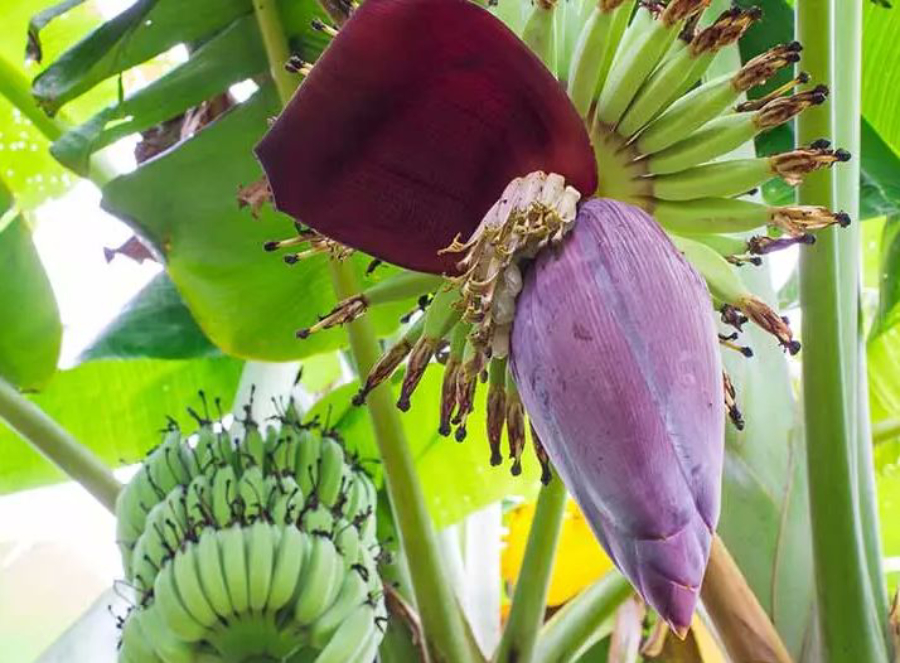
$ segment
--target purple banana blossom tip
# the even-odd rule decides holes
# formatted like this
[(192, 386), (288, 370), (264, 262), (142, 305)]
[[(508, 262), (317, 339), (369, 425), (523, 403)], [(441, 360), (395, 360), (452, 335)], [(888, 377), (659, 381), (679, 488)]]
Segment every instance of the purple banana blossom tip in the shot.
[(535, 429), (562, 479), (581, 507), (605, 549), (644, 598), (679, 633), (690, 625), (718, 519), (722, 471), (724, 418), (722, 371), (709, 294), (702, 280), (649, 215), (634, 207), (609, 200), (591, 200), (581, 207), (576, 224), (559, 251), (545, 250), (529, 269), (518, 302), (512, 337), (511, 365), (522, 398)]

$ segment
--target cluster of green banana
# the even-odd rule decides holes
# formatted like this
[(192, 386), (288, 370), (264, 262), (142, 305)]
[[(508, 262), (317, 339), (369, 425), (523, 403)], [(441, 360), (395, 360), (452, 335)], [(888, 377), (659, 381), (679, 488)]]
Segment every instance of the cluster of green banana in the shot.
[[(662, 226), (705, 279), (722, 322), (735, 330), (719, 337), (723, 347), (751, 356), (751, 349), (736, 342), (743, 324), (751, 321), (769, 332), (786, 351), (794, 354), (800, 349), (786, 320), (748, 290), (735, 267), (760, 264), (763, 255), (796, 244), (813, 244), (813, 232), (832, 225), (847, 226), (847, 214), (813, 206), (774, 206), (740, 197), (775, 177), (794, 187), (808, 174), (851, 157), (823, 140), (780, 154), (750, 158), (730, 158), (729, 154), (827, 99), (828, 88), (812, 84), (803, 72), (770, 92), (748, 101), (744, 96), (800, 61), (802, 48), (798, 42), (777, 45), (724, 75), (707, 75), (720, 50), (735, 45), (762, 16), (760, 8), (732, 6), (717, 15), (707, 11), (711, 0), (592, 0), (531, 2), (525, 22), (518, 21), (526, 4), (517, 0), (475, 0), (510, 25), (522, 25), (519, 36), (564, 85), (576, 110), (584, 119), (598, 163), (599, 185), (595, 194), (644, 208)], [(479, 382), (488, 382), (487, 429), (492, 465), (502, 463), (501, 440), (505, 428), (513, 474), (520, 472), (526, 425), (524, 411), (507, 364), (508, 347), (485, 346), (482, 336), (484, 312), (473, 314), (460, 290), (475, 288), (477, 297), (491, 296), (489, 322), (511, 320), (522, 281), (519, 269), (495, 270), (490, 279), (464, 284), (430, 275), (403, 272), (342, 303), (312, 327), (298, 332), (299, 337), (354, 320), (373, 306), (414, 296), (431, 304), (371, 370), (356, 403), (407, 361), (398, 407), (407, 409), (416, 386), (433, 357), (445, 365), (439, 432), (463, 440)], [(267, 250), (310, 245), (310, 229), (302, 229), (297, 237), (267, 244)], [(724, 375), (726, 402), (734, 426), (743, 427), (733, 388)], [(545, 480), (550, 476), (545, 453), (534, 439)], [(309, 248), (285, 258), (291, 264), (311, 253)], [(316, 26), (331, 37), (337, 31), (320, 23)], [(299, 73), (308, 74), (312, 65), (305, 63)]]
[(378, 648), (386, 615), (376, 558), (379, 550), (375, 532), (376, 491), (370, 479), (347, 455), (339, 438), (314, 426), (302, 426), (292, 417), (285, 417), (280, 428), (269, 427), (264, 436), (255, 423), (247, 421), (241, 439), (234, 439), (205, 422), (194, 437), (186, 438), (173, 426), (121, 493), (117, 503), (117, 529), (127, 580), (136, 592), (135, 605), (124, 621), (118, 660), (129, 663), (165, 663), (269, 661), (307, 661), (319, 663), (371, 662)]

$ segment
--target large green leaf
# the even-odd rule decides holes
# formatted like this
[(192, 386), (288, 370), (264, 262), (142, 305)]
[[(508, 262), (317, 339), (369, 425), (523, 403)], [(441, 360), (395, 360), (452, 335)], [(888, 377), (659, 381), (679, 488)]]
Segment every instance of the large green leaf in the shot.
[(178, 44), (191, 43), (217, 31), (248, 11), (249, 0), (193, 0), (188, 11), (180, 0), (140, 0), (98, 27), (47, 67), (34, 81), (34, 94), (43, 107), (53, 114), (64, 104), (106, 79), (143, 62)]
[(864, 3), (862, 93), (863, 113), (874, 129), (895, 153), (900, 153), (900, 115), (897, 111), (900, 100), (900, 39), (900, 15), (897, 11), (888, 9), (873, 2)]
[[(174, 117), (228, 89), (230, 85), (266, 72), (268, 64), (256, 20), (252, 13), (247, 13), (204, 41), (191, 55), (188, 60), (120, 102), (105, 109), (83, 124), (67, 133), (54, 143), (52, 152), (60, 161), (79, 172), (86, 173), (90, 154), (123, 137)], [(295, 44), (297, 55), (308, 61), (315, 60), (327, 42), (325, 35), (311, 28), (312, 18), (321, 18), (321, 11), (315, 2), (294, 3), (286, 21), (286, 29)]]
[(32, 241), (31, 232), (23, 217), (14, 210), (12, 196), (0, 179), (0, 322), (0, 376), (21, 389), (34, 390), (42, 387), (55, 371), (60, 350), (62, 330), (58, 309), (51, 285)]
[[(16, 193), (19, 204), (26, 209), (33, 208), (47, 198), (58, 195), (66, 190), (75, 179), (48, 154), (48, 140), (29, 120), (0, 93), (0, 175)], [(25, 64), (25, 54), (29, 21), (33, 15), (50, 4), (50, 0), (16, 0), (3, 3), (2, 14), (3, 37), (0, 41), (0, 58), (20, 74), (23, 87), (27, 87), (27, 81), (40, 70), (35, 63)], [(56, 56), (78, 36), (89, 30), (99, 22), (100, 16), (92, 2), (72, 11), (48, 26), (42, 33), (43, 54), (49, 59)], [(103, 86), (80, 102), (72, 109), (77, 117), (86, 112), (91, 112), (101, 99), (109, 98), (110, 86)]]
[[(459, 521), (469, 514), (503, 498), (516, 495), (532, 498), (538, 491), (540, 469), (529, 444), (523, 455), (523, 472), (518, 478), (510, 475), (508, 461), (501, 467), (491, 467), (489, 463), (489, 449), (485, 431), (484, 398), (486, 390), (482, 385), (475, 411), (467, 421), (468, 436), (463, 443), (439, 435), (438, 430), (442, 372), (438, 365), (431, 365), (413, 395), (413, 408), (400, 415), (413, 456), (429, 510), (437, 527), (441, 528)], [(342, 434), (349, 448), (363, 459), (373, 461), (365, 466), (374, 473), (379, 484), (381, 479), (377, 448), (366, 408), (352, 406), (350, 400), (359, 387), (354, 383), (340, 388), (315, 405), (309, 414), (334, 427)], [(394, 387), (399, 396), (398, 382), (395, 378)]]
[[(726, 456), (722, 514), (719, 531), (764, 608), (772, 618), (789, 650), (799, 659), (813, 619), (814, 585), (810, 566), (811, 548), (806, 480), (806, 465), (802, 434), (792, 392), (786, 359), (771, 336), (754, 328), (746, 328), (747, 341), (753, 346), (754, 357), (747, 359), (734, 352), (726, 354), (726, 367), (735, 385), (746, 423), (744, 431), (737, 431), (729, 424), (726, 440)], [(756, 274), (754, 289), (767, 300), (775, 301), (766, 281), (767, 273)]]
[(165, 273), (161, 273), (139, 292), (80, 357), (81, 361), (104, 358), (139, 358), (184, 359), (221, 354), (203, 333), (179, 295), (172, 281)]
[[(223, 397), (223, 407), (228, 409), (241, 372), (241, 362), (226, 358), (190, 361), (106, 360), (89, 362), (71, 370), (59, 372), (45, 390), (34, 398), (34, 402), (110, 465), (135, 462), (159, 441), (159, 432), (165, 425), (167, 416), (174, 416), (188, 427), (188, 420), (184, 413), (187, 406), (198, 407), (198, 390)], [(65, 479), (64, 475), (6, 427), (0, 425), (0, 494)]]
[[(886, 220), (870, 254), (874, 254), (874, 260), (866, 260), (876, 264), (876, 283), (879, 298), (867, 344), (867, 353), (870, 403), (873, 422), (880, 422), (900, 419), (900, 376), (897, 369), (900, 364), (900, 285), (900, 215)], [(882, 440), (876, 449), (876, 464), (880, 469), (897, 462), (900, 457), (900, 436)], [(891, 430), (897, 427), (887, 426)], [(886, 522), (885, 529), (889, 529)]]
[[(295, 234), (290, 219), (266, 208), (257, 220), (236, 205), (237, 187), (257, 180), (262, 173), (252, 154), (253, 145), (265, 131), (267, 118), (278, 112), (278, 98), (271, 86), (266, 86), (249, 99), (181, 145), (104, 186), (103, 206), (129, 222), (164, 255), (168, 272), (204, 333), (226, 353), (246, 358), (275, 361), (299, 358), (346, 345), (346, 335), (341, 329), (315, 334), (305, 341), (298, 341), (293, 332), (314, 322), (318, 315), (328, 312), (334, 304), (326, 256), (318, 256), (288, 267), (275, 255), (262, 251), (263, 242)], [(411, 301), (377, 309), (372, 314), (381, 333), (396, 328), (400, 314), (412, 306)], [(363, 279), (367, 258), (358, 256), (351, 259)], [(388, 267), (376, 271), (379, 278), (394, 272)]]

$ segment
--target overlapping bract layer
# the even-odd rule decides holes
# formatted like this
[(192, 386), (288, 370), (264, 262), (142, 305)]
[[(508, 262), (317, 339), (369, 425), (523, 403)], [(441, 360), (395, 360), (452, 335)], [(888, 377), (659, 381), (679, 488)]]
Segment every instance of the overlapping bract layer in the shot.
[(575, 226), (559, 252), (544, 251), (526, 275), (513, 328), (511, 364), (522, 399), (542, 444), (609, 554), (654, 608), (677, 629), (688, 628), (697, 597), (719, 511), (724, 425), (721, 367), (709, 297), (704, 283), (653, 220), (639, 209), (609, 200), (592, 200), (582, 206)]
[(560, 86), (536, 57), (495, 17), (467, 0), (367, 0), (341, 30), (257, 149), (278, 208), (329, 237), (392, 263), (424, 272), (453, 272), (459, 256), (438, 255), (458, 234), (467, 239), (513, 178), (538, 170), (559, 173), (586, 196), (596, 189), (596, 167), (585, 127)]
[(315, 663), (370, 662), (381, 640), (385, 608), (375, 557), (378, 553), (374, 516), (376, 493), (369, 478), (347, 457), (339, 440), (314, 428), (301, 426), (290, 416), (279, 430), (270, 427), (264, 437), (252, 422), (236, 440), (204, 423), (193, 446), (175, 429), (168, 432), (163, 443), (153, 451), (117, 500), (118, 533), (128, 584), (136, 590), (136, 604), (124, 620), (119, 656), (120, 663), (181, 663), (204, 660), (285, 660), (302, 648)]

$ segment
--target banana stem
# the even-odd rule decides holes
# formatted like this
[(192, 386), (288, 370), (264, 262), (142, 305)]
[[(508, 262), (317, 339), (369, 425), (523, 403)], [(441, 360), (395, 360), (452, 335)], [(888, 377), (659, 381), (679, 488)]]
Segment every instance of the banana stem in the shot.
[(16, 67), (0, 54), (0, 96), (4, 97), (32, 122), (35, 127), (49, 140), (53, 141), (60, 137), (68, 128), (67, 123), (57, 117), (49, 117), (36, 103), (30, 91), (30, 84), (26, 76)]
[[(849, 289), (842, 284), (842, 262), (853, 263), (857, 248), (849, 238), (832, 228), (818, 234), (818, 242), (801, 254), (800, 277), (804, 345), (803, 384), (811, 516), (821, 638), (825, 661), (884, 661), (887, 657), (881, 624), (883, 616), (876, 613), (860, 515), (857, 437), (858, 415), (857, 389), (859, 384), (856, 344), (859, 330), (855, 325), (848, 329), (849, 314), (855, 319), (856, 274)], [(797, 38), (804, 44), (804, 67), (815, 80), (831, 83), (834, 10), (831, 0), (799, 0), (796, 5)], [(809, 109), (797, 119), (797, 142), (802, 145), (818, 138), (832, 138), (832, 108), (826, 105)], [(822, 171), (812, 174), (799, 188), (800, 203), (833, 206), (833, 173)], [(841, 109), (841, 122), (857, 122), (858, 115), (844, 117)]]
[[(389, 387), (382, 385), (374, 389), (368, 397), (367, 403), (402, 544), (408, 560), (413, 589), (426, 641), (435, 663), (451, 663), (472, 661), (476, 647), (465, 629), (462, 615), (442, 568), (434, 531), (416, 474), (415, 467)], [(288, 102), (298, 83), (283, 67), (290, 55), (277, 3), (272, 0), (254, 0), (254, 9), (263, 39), (272, 75), (283, 104)], [(371, 321), (364, 317), (347, 325), (351, 348), (360, 375), (367, 375), (378, 359), (380, 351)], [(361, 291), (349, 264), (332, 260), (330, 267), (333, 288), (339, 301), (355, 295)]]
[(0, 417), (30, 445), (74, 480), (83, 486), (111, 512), (115, 513), (115, 503), (121, 486), (106, 465), (85, 446), (81, 444), (56, 422), (4, 380), (0, 379)]
[(618, 571), (612, 571), (584, 590), (555, 614), (541, 630), (533, 659), (542, 663), (560, 663), (571, 660), (574, 655), (596, 632), (602, 623), (613, 615), (618, 607), (633, 593), (631, 585)]
[[(861, 287), (861, 228), (859, 223), (850, 225), (842, 235), (838, 249), (843, 310), (842, 322), (849, 331), (843, 338), (843, 356), (851, 377), (851, 426), (855, 421), (856, 471), (858, 483), (859, 518), (862, 531), (864, 556), (868, 566), (875, 618), (888, 649), (893, 647), (887, 629), (888, 600), (882, 559), (872, 449), (864, 331), (861, 322), (859, 294)], [(836, 11), (835, 31), (833, 45), (835, 61), (841, 64), (834, 69), (834, 97), (835, 143), (858, 156), (861, 151), (860, 123), (850, 118), (861, 116), (862, 40), (862, 0), (834, 0)], [(846, 210), (854, 220), (859, 217), (860, 161), (857, 157), (834, 171), (835, 186), (834, 191), (836, 208)]]
[[(32, 95), (28, 78), (14, 65), (0, 55), (0, 97), (4, 97), (28, 119), (48, 141), (54, 141), (64, 134), (72, 124), (66, 117), (64, 112), (60, 111), (53, 117), (48, 116), (37, 104)], [(99, 187), (114, 177), (114, 170), (104, 159), (95, 155), (90, 159), (90, 178)]]
[(496, 663), (528, 663), (533, 660), (543, 661), (543, 658), (534, 658), (535, 643), (543, 620), (555, 556), (565, 510), (567, 496), (565, 485), (555, 474), (549, 484), (543, 487), (539, 495), (519, 576), (516, 582), (510, 615), (494, 659)]

